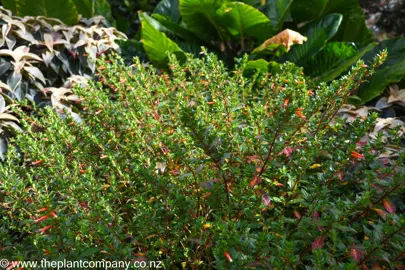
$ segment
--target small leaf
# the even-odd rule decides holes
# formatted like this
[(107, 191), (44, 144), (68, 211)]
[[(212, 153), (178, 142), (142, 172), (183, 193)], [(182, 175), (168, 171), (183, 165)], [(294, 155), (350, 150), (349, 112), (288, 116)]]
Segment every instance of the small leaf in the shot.
[(390, 201), (386, 199), (384, 199), (383, 202), (384, 206), (387, 211), (387, 212), (391, 213), (395, 213), (396, 209), (395, 205)]
[(261, 180), (261, 177), (257, 175), (255, 175), (253, 179), (250, 181), (249, 186), (251, 188), (252, 188), (257, 185), (260, 184)]
[(318, 236), (312, 244), (312, 250), (319, 249), (317, 248), (322, 248), (324, 244), (324, 238), (323, 236), (319, 236), (319, 238)]
[(386, 219), (386, 215), (387, 213), (383, 210), (377, 208), (373, 208), (373, 210), (377, 212), (377, 214), (381, 216), (385, 221)]
[(350, 251), (351, 256), (358, 262), (360, 262), (362, 253), (360, 250), (352, 248)]

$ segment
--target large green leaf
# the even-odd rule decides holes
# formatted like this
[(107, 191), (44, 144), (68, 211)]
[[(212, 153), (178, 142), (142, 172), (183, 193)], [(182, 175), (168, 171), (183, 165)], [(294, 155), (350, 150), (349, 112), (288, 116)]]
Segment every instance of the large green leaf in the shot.
[(335, 35), (339, 27), (342, 20), (342, 15), (338, 14), (329, 14), (324, 17), (309, 24), (304, 27), (305, 28), (299, 31), (303, 35), (309, 39), (301, 45), (294, 45), (290, 51), (283, 57), (283, 60), (293, 62), (302, 67), (308, 61), (322, 49), (323, 49), (327, 42), (329, 40)]
[(379, 53), (385, 49), (387, 49), (388, 53), (388, 57), (384, 63), (376, 72), (368, 83), (362, 85), (357, 95), (365, 102), (369, 101), (374, 98), (381, 94), (387, 86), (387, 85), (401, 81), (405, 74), (405, 37), (382, 41), (372, 50), (364, 55), (363, 59), (367, 65), (368, 64), (371, 63), (375, 55)]
[(182, 25), (178, 23), (176, 23), (172, 21), (166, 17), (160, 14), (152, 14), (153, 19), (154, 19), (162, 26), (158, 26), (160, 31), (181, 37), (183, 39), (190, 42), (195, 42), (202, 43), (205, 41), (200, 40), (198, 36), (197, 36), (189, 30)]
[(218, 12), (221, 16), (220, 20), (222, 25), (225, 25), (230, 33), (234, 36), (238, 36), (242, 38), (247, 37), (255, 37), (261, 41), (265, 40), (271, 36), (273, 30), (272, 25), (269, 19), (261, 12), (255, 8), (251, 6), (241, 2), (231, 2), (222, 6)]
[(226, 0), (180, 0), (179, 4), (179, 8), (181, 16), (184, 22), (188, 29), (204, 39), (211, 40), (218, 40), (225, 41), (224, 32), (224, 28), (220, 22), (220, 17), (217, 12), (224, 4), (229, 2)]
[[(327, 82), (331, 81), (339, 76), (346, 71), (353, 65), (366, 53), (372, 49), (375, 45), (371, 43), (365, 46), (359, 50), (354, 54), (350, 56), (348, 53), (348, 58), (345, 58), (341, 57), (340, 60), (336, 61), (328, 70), (321, 73), (320, 74), (316, 79), (316, 80), (320, 81)], [(319, 54), (316, 56), (320, 55), (322, 54)], [(340, 58), (339, 54), (338, 55)]]
[(291, 11), (293, 19), (298, 22), (304, 22), (320, 18), (328, 14), (335, 13), (343, 14), (343, 20), (340, 28), (334, 39), (334, 40), (338, 41), (357, 42), (363, 44), (367, 44), (373, 41), (372, 34), (365, 24), (365, 20), (364, 13), (357, 0), (294, 0), (291, 7)]
[(152, 22), (153, 19), (145, 13), (141, 13), (140, 17), (142, 21), (142, 29), (141, 31), (142, 43), (146, 53), (149, 59), (159, 67), (166, 67), (168, 60), (168, 53), (173, 53), (181, 58), (185, 57), (184, 53), (176, 43), (169, 39), (166, 35), (155, 28)]
[(267, 0), (266, 4), (264, 8), (264, 12), (266, 15), (270, 20), (275, 30), (275, 32), (278, 32), (282, 27), (288, 13), (289, 13), (291, 5), (293, 2), (293, 0)]
[(161, 0), (154, 10), (154, 13), (163, 15), (171, 19), (172, 22), (179, 22), (181, 17), (180, 15), (179, 6), (179, 0)]
[(53, 18), (57, 18), (61, 20), (65, 23), (70, 25), (77, 24), (79, 16), (75, 5), (72, 0), (23, 0), (15, 0), (17, 7), (17, 16), (43, 16)]

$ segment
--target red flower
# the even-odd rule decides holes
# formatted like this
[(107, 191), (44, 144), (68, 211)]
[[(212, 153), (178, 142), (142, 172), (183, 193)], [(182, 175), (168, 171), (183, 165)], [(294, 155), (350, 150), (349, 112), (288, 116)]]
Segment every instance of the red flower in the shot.
[(46, 216), (43, 216), (33, 221), (36, 223), (46, 220), (46, 219), (50, 217), (48, 215), (44, 215)]
[(224, 254), (227, 259), (231, 262), (233, 262), (233, 261), (231, 257), (228, 252), (225, 251)]

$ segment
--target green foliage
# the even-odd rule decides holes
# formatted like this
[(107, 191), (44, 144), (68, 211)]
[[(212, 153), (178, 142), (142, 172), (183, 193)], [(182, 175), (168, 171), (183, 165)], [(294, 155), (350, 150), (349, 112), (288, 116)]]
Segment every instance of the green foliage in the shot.
[(386, 57), (385, 52), (367, 67), (361, 62), (340, 80), (310, 88), (301, 70), (290, 63), (281, 64), (277, 74), (256, 74), (247, 79), (243, 74), (247, 59), (238, 62), (237, 68), (231, 72), (211, 53), (200, 59), (187, 58), (183, 66), (171, 58), (168, 75), (137, 62), (127, 68), (119, 57), (101, 62), (99, 68), (100, 80), (83, 89), (77, 87), (76, 92), (86, 109), (80, 114), (84, 121), (80, 125), (69, 117), (62, 119), (50, 109), (35, 116), (28, 116), (21, 112), (23, 125), (28, 130), (13, 140), (18, 147), (9, 151), (6, 164), (0, 165), (1, 185), (0, 208), (2, 244), (0, 254), (12, 260), (39, 260), (45, 257), (49, 260), (66, 258), (75, 259), (135, 260), (145, 257), (149, 260), (162, 260), (166, 268), (242, 269), (253, 267), (273, 268), (344, 269), (382, 266), (393, 269), (402, 261), (405, 223), (404, 208), (400, 203), (404, 190), (404, 153), (392, 160), (377, 158), (384, 150), (384, 143), (397, 145), (396, 129), (370, 142), (364, 143), (361, 138), (372, 128), (375, 115), (348, 123), (334, 116), (348, 98)]
[[(305, 73), (319, 81), (329, 82), (347, 72), (354, 63), (364, 56), (363, 60), (367, 62), (371, 59), (383, 48), (387, 48), (391, 59), (397, 59), (395, 64), (390, 60), (378, 71), (370, 84), (363, 86), (359, 93), (360, 101), (364, 103), (381, 94), (389, 83), (401, 81), (405, 72), (402, 64), (403, 55), (397, 56), (405, 47), (402, 40), (394, 40), (386, 41), (376, 46), (372, 42), (372, 36), (365, 24), (364, 15), (356, 0), (343, 0), (335, 1), (323, 0), (305, 1), (301, 0), (281, 1), (276, 0), (262, 1), (256, 0), (239, 2), (235, 1), (227, 1), (164, 0), (157, 7), (152, 15), (154, 20), (152, 24), (145, 24), (143, 31), (151, 32), (150, 26), (165, 33), (165, 37), (155, 31), (153, 35), (141, 36), (145, 51), (151, 62), (155, 63), (158, 67), (167, 66), (168, 58), (160, 54), (184, 51), (198, 56), (198, 48), (202, 45), (206, 46), (210, 52), (215, 52), (230, 66), (234, 66), (234, 58), (248, 52), (252, 61), (260, 61), (262, 70), (267, 66), (272, 66), (275, 62), (282, 63), (286, 61), (290, 61), (304, 68)], [(275, 34), (283, 29), (286, 25), (309, 39), (301, 45), (293, 45), (291, 50), (281, 50), (282, 45), (268, 42)], [(170, 50), (165, 46), (161, 47), (161, 42), (172, 45)], [(250, 65), (251, 68), (258, 67), (256, 62)]]
[(106, 18), (110, 25), (114, 25), (114, 21), (112, 17), (110, 7), (107, 0), (40, 0), (36, 1), (28, 0), (2, 0), (2, 4), (14, 14), (21, 17), (28, 16), (42, 16), (50, 18), (56, 18), (69, 25), (73, 25), (79, 23), (79, 14), (87, 18), (94, 17), (98, 15), (102, 15)]
[[(0, 115), (9, 114), (8, 109), (16, 101), (20, 102), (26, 99), (40, 107), (51, 105), (55, 108), (66, 108), (70, 110), (70, 104), (75, 103), (77, 97), (73, 95), (65, 88), (58, 89), (58, 87), (65, 87), (78, 79), (75, 75), (79, 75), (87, 78), (94, 73), (97, 56), (112, 51), (119, 51), (119, 46), (115, 43), (116, 39), (125, 39), (125, 35), (112, 28), (104, 28), (98, 17), (87, 20), (82, 20), (80, 25), (69, 27), (58, 20), (40, 17), (21, 17), (13, 16), (9, 10), (2, 10), (0, 21), (3, 30), (0, 42), (0, 85), (2, 98), (0, 105), (5, 101), (5, 106), (0, 107)], [(6, 142), (10, 136), (21, 130), (16, 121), (8, 116), (6, 118), (0, 117), (0, 153), (4, 152)], [(31, 103), (26, 108), (28, 112), (32, 110)], [(0, 159), (4, 159), (1, 153)]]
[(372, 78), (369, 83), (362, 86), (359, 91), (358, 96), (365, 102), (369, 101), (374, 98), (381, 94), (389, 84), (394, 83), (400, 82), (404, 78), (405, 72), (405, 38), (396, 38), (387, 40), (381, 42), (370, 51), (364, 57), (365, 62), (368, 63), (372, 61), (372, 58), (379, 50), (387, 48), (388, 52), (388, 57), (386, 62), (377, 70), (375, 75)]

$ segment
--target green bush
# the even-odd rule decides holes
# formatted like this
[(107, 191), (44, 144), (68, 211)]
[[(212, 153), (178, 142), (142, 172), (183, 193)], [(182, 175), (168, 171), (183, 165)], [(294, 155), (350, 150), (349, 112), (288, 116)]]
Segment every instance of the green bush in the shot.
[[(386, 54), (382, 53), (369, 68), (360, 62), (349, 74), (338, 81), (310, 88), (300, 69), (289, 63), (283, 64), (278, 75), (259, 74), (247, 79), (242, 73), (248, 59), (240, 60), (236, 69), (230, 73), (211, 53), (200, 59), (187, 58), (183, 66), (171, 58), (170, 74), (162, 74), (137, 62), (127, 68), (118, 57), (99, 63), (100, 80), (85, 89), (75, 89), (81, 99), (83, 123), (79, 124), (68, 117), (63, 119), (49, 108), (35, 117), (22, 115), (23, 124), (27, 131), (13, 139), (17, 147), (10, 151), (4, 164), (0, 165), (1, 185), (0, 202), (1, 236), (0, 255), (11, 260), (76, 259), (134, 260), (144, 256), (149, 260), (162, 260), (167, 268), (202, 268), (237, 269), (258, 267), (280, 269), (355, 269), (380, 265), (393, 268), (401, 263), (404, 253), (405, 209), (397, 203), (404, 192), (404, 153), (391, 160), (379, 158), (384, 149), (382, 135), (365, 144), (361, 139), (372, 127), (376, 115), (346, 123), (335, 115), (348, 98), (385, 58)], [(396, 130), (392, 130), (383, 137), (386, 144), (397, 145)]]

